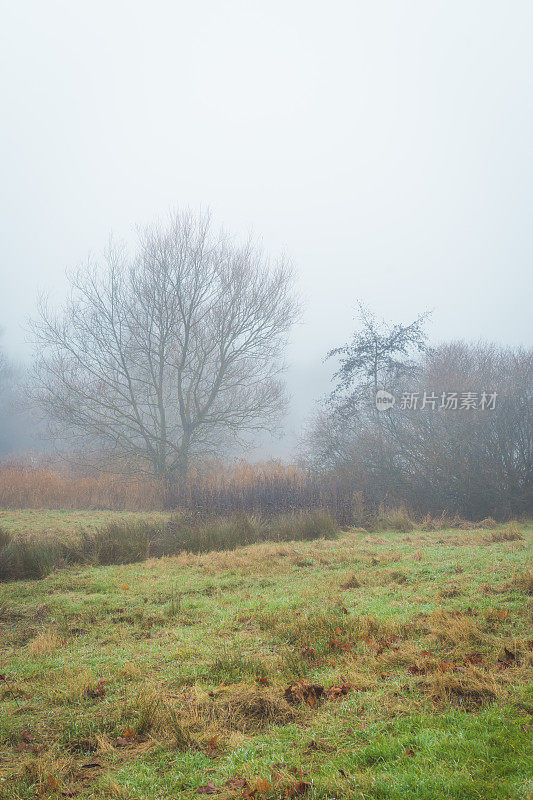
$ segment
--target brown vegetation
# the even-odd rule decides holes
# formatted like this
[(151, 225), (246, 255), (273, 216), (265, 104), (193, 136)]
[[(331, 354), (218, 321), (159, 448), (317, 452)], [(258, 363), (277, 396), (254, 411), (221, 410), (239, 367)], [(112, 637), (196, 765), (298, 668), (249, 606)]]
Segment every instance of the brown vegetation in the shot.
[(242, 461), (230, 466), (217, 462), (205, 463), (190, 473), (187, 484), (178, 491), (150, 476), (129, 477), (118, 473), (90, 471), (86, 473), (68, 470), (58, 466), (33, 466), (26, 464), (0, 464), (0, 508), (99, 509), (122, 511), (146, 511), (180, 507), (205, 514), (230, 514), (241, 512), (267, 517), (302, 510), (327, 509), (340, 523), (352, 523), (352, 499), (350, 490), (340, 483), (315, 476), (303, 469), (276, 461), (253, 464)]

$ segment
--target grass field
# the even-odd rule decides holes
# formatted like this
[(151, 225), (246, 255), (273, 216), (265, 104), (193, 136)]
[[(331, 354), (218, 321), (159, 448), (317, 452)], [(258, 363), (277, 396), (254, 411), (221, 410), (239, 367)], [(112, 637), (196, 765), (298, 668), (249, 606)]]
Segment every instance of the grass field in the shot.
[[(493, 529), (375, 534), (354, 530), (331, 540), (261, 544), (233, 551), (155, 559), (130, 565), (63, 569), (40, 580), (0, 584), (0, 677), (0, 798), (50, 797), (176, 799), (212, 795), (221, 798), (318, 798), (503, 799), (531, 797), (533, 721), (531, 602), (533, 583), (530, 560), (533, 526), (513, 524)], [(109, 513), (0, 512), (0, 525), (27, 534), (56, 535), (109, 521)]]

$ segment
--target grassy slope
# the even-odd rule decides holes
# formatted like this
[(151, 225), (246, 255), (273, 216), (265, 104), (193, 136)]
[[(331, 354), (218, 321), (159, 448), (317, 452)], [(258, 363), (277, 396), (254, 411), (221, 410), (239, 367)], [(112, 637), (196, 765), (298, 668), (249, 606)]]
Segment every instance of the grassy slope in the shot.
[[(0, 726), (0, 797), (11, 798), (54, 796), (71, 791), (79, 797), (192, 798), (210, 780), (219, 788), (228, 778), (268, 779), (272, 789), (260, 785), (256, 798), (292, 796), (299, 781), (311, 784), (305, 796), (321, 798), (525, 798), (533, 787), (526, 782), (530, 763), (533, 701), (528, 667), (531, 607), (524, 589), (506, 583), (525, 569), (533, 536), (531, 525), (516, 540), (493, 542), (493, 530), (371, 535), (352, 531), (336, 541), (256, 546), (233, 552), (163, 559), (128, 566), (65, 570), (40, 581), (6, 584), (0, 586), (1, 637)], [(284, 706), (283, 690), (298, 674), (328, 686), (346, 679), (356, 686), (342, 701), (326, 701), (317, 708)], [(418, 676), (407, 668), (431, 661), (453, 664), (453, 672), (432, 671)], [(107, 680), (105, 696), (91, 700), (85, 692), (101, 678)], [(499, 665), (504, 646), (517, 655), (519, 664)], [(67, 516), (45, 511), (49, 524), (67, 526)], [(295, 718), (279, 726), (267, 720), (290, 712)], [(483, 657), (482, 665), (463, 666), (464, 656)], [(474, 693), (460, 697), (452, 688), (458, 682)], [(71, 525), (86, 524), (84, 515), (72, 514)], [(243, 797), (241, 789), (219, 795)], [(116, 737), (136, 732), (132, 741)]]

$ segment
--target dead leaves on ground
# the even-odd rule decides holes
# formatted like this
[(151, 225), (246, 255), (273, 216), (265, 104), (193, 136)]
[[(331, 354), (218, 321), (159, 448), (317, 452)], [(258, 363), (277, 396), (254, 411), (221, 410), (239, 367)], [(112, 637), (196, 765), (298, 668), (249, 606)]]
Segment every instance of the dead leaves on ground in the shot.
[(212, 736), (207, 742), (203, 750), (203, 751), (209, 758), (213, 759), (218, 758), (221, 754), (221, 750), (219, 746), (219, 741), (218, 736)]
[(469, 653), (460, 659), (448, 660), (440, 658), (430, 651), (421, 651), (420, 656), (425, 656), (407, 667), (409, 673), (416, 676), (423, 676), (434, 672), (445, 673), (463, 673), (471, 667), (476, 667), (487, 670), (494, 668), (501, 670), (520, 666), (522, 662), (519, 657), (519, 653), (510, 649), (504, 645), (496, 662), (492, 665), (487, 656), (477, 652)]
[(321, 700), (339, 700), (350, 692), (354, 687), (342, 678), (338, 685), (331, 685), (327, 689), (320, 684), (310, 683), (304, 680), (299, 680), (289, 685), (284, 692), (284, 698), (291, 704), (305, 703), (314, 709)]
[(350, 652), (351, 648), (351, 643), (347, 637), (342, 635), (341, 627), (337, 627), (334, 631), (333, 635), (329, 641), (329, 648), (343, 652)]
[(509, 649), (508, 647), (504, 645), (502, 654), (498, 657), (497, 666), (500, 669), (506, 669), (510, 667), (517, 666), (521, 666), (521, 661), (517, 652)]
[(126, 747), (130, 746), (138, 740), (137, 734), (134, 729), (130, 728), (126, 728), (116, 739), (116, 747)]
[(103, 679), (99, 679), (94, 687), (88, 686), (85, 691), (86, 696), (92, 699), (97, 699), (105, 696), (106, 692), (106, 687), (107, 681)]
[(31, 731), (24, 729), (21, 733), (19, 742), (15, 746), (15, 750), (18, 752), (28, 752), (36, 755), (41, 754), (45, 747)]
[(325, 691), (324, 686), (307, 682), (308, 681), (300, 680), (289, 685), (284, 692), (284, 697), (286, 701), (292, 705), (301, 703), (305, 703), (313, 708), (317, 706), (319, 701), (324, 699)]
[(368, 647), (375, 649), (376, 656), (380, 655), (385, 651), (391, 649), (395, 651), (400, 649), (398, 642), (400, 641), (399, 637), (397, 636), (382, 637), (378, 639), (372, 636), (365, 636), (360, 637)]
[(197, 794), (208, 795), (215, 794), (222, 790), (218, 789), (212, 780), (207, 783), (207, 784), (199, 786), (197, 789)]
[(447, 660), (436, 657), (432, 652), (427, 651), (421, 651), (421, 655), (426, 657), (425, 661), (418, 661), (408, 667), (408, 673), (415, 675), (425, 675), (431, 672), (439, 672), (443, 673), (447, 672), (462, 671), (472, 665), (481, 666), (486, 664), (486, 660), (481, 653), (472, 653), (463, 657), (461, 660)]
[(204, 785), (199, 786), (196, 791), (199, 795), (215, 795), (225, 791), (240, 792), (241, 800), (257, 800), (270, 794), (274, 788), (279, 792), (278, 797), (289, 799), (306, 795), (311, 787), (311, 784), (301, 779), (303, 777), (300, 770), (293, 768), (289, 772), (299, 775), (300, 779), (286, 786), (279, 786), (284, 782), (279, 773), (273, 773), (272, 782), (265, 779), (249, 780), (237, 777), (228, 779), (222, 786), (218, 787), (213, 781), (209, 781)]
[(347, 695), (354, 687), (348, 682), (344, 682), (340, 685), (332, 685), (327, 689), (326, 694), (326, 698), (332, 700), (339, 700), (343, 697)]

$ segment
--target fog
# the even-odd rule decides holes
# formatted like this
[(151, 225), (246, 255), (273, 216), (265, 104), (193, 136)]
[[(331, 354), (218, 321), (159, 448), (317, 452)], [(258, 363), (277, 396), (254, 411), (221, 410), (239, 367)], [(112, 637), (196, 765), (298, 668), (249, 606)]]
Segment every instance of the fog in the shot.
[(135, 225), (151, 222), (176, 207), (211, 208), (215, 219), (237, 235), (253, 232), (272, 256), (284, 251), (294, 263), (304, 313), (293, 332), (288, 353), (288, 384), (293, 401), (283, 440), (267, 440), (260, 453), (290, 455), (300, 426), (329, 386), (330, 366), (323, 363), (325, 352), (350, 338), (359, 297), (384, 318), (406, 322), (426, 309), (435, 309), (429, 329), (432, 340), (481, 338), (513, 345), (531, 343), (533, 164), (530, 145), (533, 140), (533, 5), (529, 2), (331, 2), (135, 2), (29, 2), (3, 3), (0, 31), (0, 186), (0, 326), (7, 355), (24, 363), (32, 357), (26, 326), (41, 291), (58, 304), (66, 292), (65, 270), (100, 252), (111, 232), (133, 243)]

